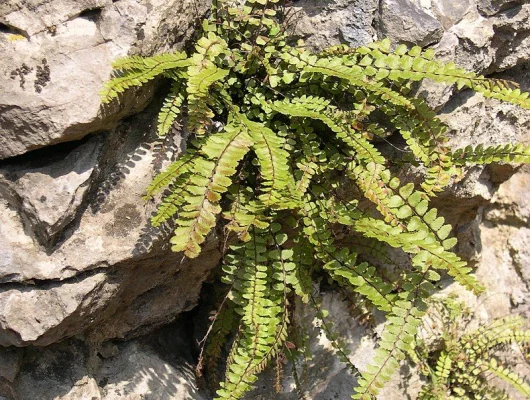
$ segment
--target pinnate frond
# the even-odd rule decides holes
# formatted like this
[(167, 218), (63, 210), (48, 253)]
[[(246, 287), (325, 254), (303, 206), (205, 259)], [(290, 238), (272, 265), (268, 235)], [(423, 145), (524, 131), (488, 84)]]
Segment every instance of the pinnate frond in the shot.
[(127, 89), (133, 86), (140, 86), (160, 75), (167, 70), (181, 68), (186, 68), (190, 63), (185, 53), (180, 52), (174, 53), (167, 53), (145, 58), (138, 56), (127, 57), (114, 62), (113, 67), (117, 70), (122, 71), (119, 75), (106, 82), (100, 94), (104, 104), (109, 102)]
[(209, 136), (200, 149), (201, 156), (195, 157), (192, 168), (190, 166), (191, 182), (185, 189), (185, 204), (179, 213), (179, 217), (176, 221), (177, 227), (171, 240), (173, 251), (184, 251), (185, 255), (191, 258), (197, 257), (200, 252), (200, 246), (204, 241), (205, 237), (216, 224), (216, 217), (221, 211), (219, 203), (222, 194), (226, 192), (232, 181), (230, 177), (235, 173), (237, 165), (249, 150), (252, 141), (245, 130), (236, 125), (228, 125), (223, 132)]

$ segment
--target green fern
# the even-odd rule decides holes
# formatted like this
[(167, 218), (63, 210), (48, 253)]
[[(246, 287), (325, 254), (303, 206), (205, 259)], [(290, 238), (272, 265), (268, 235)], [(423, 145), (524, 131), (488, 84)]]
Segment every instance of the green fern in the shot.
[[(497, 399), (505, 399), (509, 398), (506, 393), (492, 386), (490, 382), (491, 375), (504, 381), (524, 396), (530, 397), (530, 386), (528, 380), (510, 369), (495, 356), (495, 351), (503, 345), (512, 343), (522, 347), (530, 343), (530, 330), (524, 330), (525, 322), (519, 315), (503, 318), (497, 319), (473, 332), (465, 335), (460, 335), (458, 331), (452, 332), (445, 338), (445, 345), (437, 358), (433, 360), (432, 353), (428, 352), (421, 362), (425, 364), (434, 363), (434, 369), (427, 369), (429, 382), (425, 384), (420, 393), (419, 399), (474, 398)], [(448, 319), (444, 318), (443, 323), (447, 327), (457, 323), (458, 315)]]
[[(510, 82), (489, 79), (433, 59), (434, 51), (400, 46), (393, 50), (388, 40), (355, 49), (342, 45), (314, 53), (288, 37), (280, 23), (285, 14), (280, 0), (246, 0), (242, 6), (234, 8), (230, 1), (216, 0), (192, 51), (143, 57), (132, 56), (114, 62), (118, 74), (105, 85), (101, 96), (107, 103), (132, 86), (140, 86), (160, 76), (170, 85), (158, 119), (158, 135), (164, 136), (178, 120), (191, 135), (186, 152), (153, 179), (145, 197), (160, 197), (159, 208), (150, 221), (154, 227), (172, 221), (175, 227), (171, 249), (190, 258), (197, 257), (209, 233), (222, 225), (228, 250), (224, 260), (222, 282), (230, 286), (205, 343), (199, 365), (207, 365), (207, 373), (215, 374), (220, 358), (227, 350), (226, 373), (217, 390), (218, 399), (239, 399), (253, 387), (258, 375), (272, 360), (291, 353), (290, 323), (296, 296), (313, 305), (312, 279), (326, 278), (354, 295), (365, 310), (378, 309), (387, 319), (374, 360), (361, 374), (353, 398), (368, 399), (377, 394), (406, 356), (415, 359), (417, 331), (438, 280), (446, 273), (476, 294), (484, 290), (464, 261), (451, 251), (456, 244), (451, 227), (431, 204), (431, 198), (452, 182), (466, 166), (496, 162), (530, 162), (530, 146), (512, 144), (451, 150), (447, 145), (446, 127), (424, 101), (409, 96), (411, 83), (425, 79), (471, 89), (488, 97), (530, 108), (529, 96)], [(393, 160), (383, 155), (376, 139), (396, 132), (404, 139), (409, 151), (407, 161), (424, 167), (425, 177), (419, 185), (400, 181), (390, 166)], [(457, 384), (452, 379), (454, 368), (460, 368), (452, 350), (442, 352), (433, 370), (432, 399), (451, 392), (458, 397), (477, 382), (473, 373)], [(486, 370), (506, 380), (524, 392), (527, 388), (516, 376), (478, 355), (490, 351), (473, 346), (461, 349), (480, 366), (479, 375)], [(388, 261), (384, 248), (396, 248), (409, 255), (410, 263), (403, 268), (394, 264), (392, 274), (377, 265)], [(506, 343), (527, 333), (500, 334), (492, 328), (479, 334), (485, 338), (471, 343)], [(349, 362), (340, 341), (327, 329), (343, 361)], [(368, 245), (344, 238), (363, 236)], [(494, 399), (496, 390), (483, 388), (483, 392)]]

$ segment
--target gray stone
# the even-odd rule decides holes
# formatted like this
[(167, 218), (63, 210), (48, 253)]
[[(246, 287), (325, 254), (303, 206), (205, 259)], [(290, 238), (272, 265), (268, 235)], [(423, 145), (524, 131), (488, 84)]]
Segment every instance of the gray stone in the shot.
[[(159, 163), (153, 155), (156, 143), (153, 120), (157, 113), (151, 112), (138, 116), (107, 137), (98, 165), (98, 172), (74, 225), (62, 233), (61, 240), (52, 248), (44, 249), (27, 232), (34, 230), (30, 221), (25, 224), (9, 198), (0, 201), (0, 276), (0, 299), (0, 344), (21, 346), (31, 344), (46, 345), (83, 332), (100, 341), (116, 337), (124, 338), (142, 334), (171, 320), (182, 311), (188, 310), (196, 304), (200, 288), (210, 269), (217, 264), (220, 256), (213, 241), (207, 246), (202, 256), (191, 262), (167, 249), (168, 231), (152, 229), (147, 221), (155, 206), (141, 198)], [(64, 162), (60, 160), (49, 164), (50, 170), (56, 170)], [(17, 158), (21, 165), (28, 165), (25, 155)]]
[(0, 293), (0, 345), (7, 346), (34, 343), (45, 345), (82, 332), (94, 321), (95, 317), (105, 306), (105, 301), (114, 296), (118, 288), (107, 281), (105, 274), (99, 273), (76, 281), (44, 285), (40, 287), (25, 287), (3, 288)]
[(394, 43), (402, 43), (416, 45), (423, 47), (438, 42), (441, 38), (443, 34), (443, 28), (439, 21), (438, 21), (418, 7), (409, 0), (383, 0), (380, 5), (379, 11), (378, 28), (378, 35), (381, 39), (387, 37)]
[(457, 1), (451, 0), (431, 0), (429, 10), (432, 13), (434, 17), (438, 19), (445, 29), (448, 29), (462, 20), (467, 14), (471, 13), (476, 3), (472, 0), (461, 0)]
[(479, 0), (477, 5), (479, 11), (483, 14), (487, 16), (491, 16), (496, 14), (501, 11), (516, 7), (521, 5), (525, 3), (525, 0)]
[[(520, 75), (525, 73), (524, 67), (530, 60), (530, 4), (526, 4), (519, 8), (511, 9), (489, 18), (485, 18), (476, 13), (470, 12), (458, 23), (445, 32), (439, 43), (435, 47), (437, 59), (447, 62), (454, 62), (465, 69), (485, 75), (489, 75), (514, 68), (523, 68)], [(425, 98), (431, 107), (439, 109), (447, 102), (454, 92), (454, 88), (426, 80), (422, 82), (418, 90), (419, 95)]]
[(4, 348), (0, 347), (0, 377), (10, 382), (13, 382), (19, 371), (20, 367), (22, 363), (22, 350), (17, 348)]
[(495, 32), (491, 45), (494, 55), (494, 60), (493, 65), (488, 72), (497, 72), (523, 65), (530, 62), (530, 3), (526, 3), (520, 7), (513, 8), (499, 13), (493, 18), (493, 28)]
[(66, 226), (74, 220), (90, 188), (90, 184), (100, 156), (103, 141), (98, 137), (84, 144), (77, 146), (72, 150), (68, 148), (62, 151), (56, 148), (51, 151), (41, 152), (37, 154), (32, 154), (32, 158), (27, 162), (9, 162), (0, 168), (0, 190), (18, 212), (21, 217), (32, 229), (34, 235), (41, 245), (47, 248), (53, 247)]
[(338, 0), (332, 1), (308, 0), (292, 5), (293, 20), (290, 24), (291, 32), (304, 38), (308, 46), (315, 49), (321, 49), (344, 42), (354, 47), (366, 44), (374, 40), (375, 32), (372, 27), (378, 2), (377, 0)]
[(81, 341), (68, 341), (45, 348), (27, 348), (24, 360), (24, 364), (14, 384), (15, 395), (21, 399), (66, 400), (102, 399), (96, 381), (89, 373), (88, 363), (88, 349)]
[(206, 3), (192, 0), (178, 1), (147, 0), (140, 3), (130, 0), (115, 2), (108, 0), (63, 0), (57, 1), (28, 0), (21, 2), (10, 1), (0, 9), (0, 22), (11, 28), (4, 32), (0, 32), (0, 49), (4, 57), (11, 62), (0, 64), (0, 85), (3, 89), (0, 95), (0, 160), (51, 144), (79, 139), (90, 133), (110, 128), (121, 118), (139, 111), (144, 107), (151, 96), (153, 85), (148, 85), (141, 91), (129, 91), (118, 101), (102, 108), (99, 92), (104, 82), (110, 78), (111, 62), (118, 57), (133, 53), (151, 54), (165, 50), (189, 36), (196, 17), (204, 11)]
[[(164, 335), (160, 333), (147, 337), (140, 341), (132, 341), (115, 345), (113, 354), (102, 358), (98, 348), (89, 346), (80, 340), (69, 340), (42, 348), (30, 347), (25, 350), (23, 366), (10, 387), (8, 398), (50, 400), (123, 400), (146, 399), (189, 400), (204, 400), (212, 398), (199, 392), (195, 379), (193, 365), (180, 356), (180, 352), (186, 352), (185, 343), (166, 345), (160, 342)], [(178, 334), (178, 330), (173, 329), (169, 333)]]
[(206, 400), (210, 398), (200, 393), (195, 383), (194, 367), (184, 360), (178, 359), (172, 362), (156, 352), (150, 347), (136, 342), (132, 342), (123, 347), (117, 355), (104, 361), (101, 367), (96, 374), (97, 380), (102, 386), (100, 390), (102, 400), (151, 398), (156, 399), (179, 400)]
[(492, 204), (488, 206), (485, 212), (485, 218), (489, 221), (496, 223), (513, 225), (514, 226), (524, 226), (530, 224), (530, 198), (528, 195), (528, 189), (530, 186), (530, 171), (527, 166), (524, 166), (507, 181), (502, 184), (492, 200)]

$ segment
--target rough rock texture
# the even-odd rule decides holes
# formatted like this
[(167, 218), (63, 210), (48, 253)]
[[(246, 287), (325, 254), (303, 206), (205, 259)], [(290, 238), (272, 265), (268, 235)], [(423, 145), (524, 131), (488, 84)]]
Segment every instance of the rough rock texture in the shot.
[[(149, 0), (10, 0), (0, 3), (0, 50), (8, 62), (0, 64), (0, 323), (0, 399), (106, 399), (212, 399), (211, 393), (199, 388), (193, 376), (197, 318), (177, 316), (196, 307), (203, 282), (221, 258), (213, 240), (200, 258), (189, 263), (166, 249), (167, 232), (153, 229), (147, 222), (154, 206), (140, 198), (154, 173), (181, 150), (181, 135), (176, 131), (164, 145), (168, 151), (162, 159), (153, 151), (163, 144), (154, 135), (156, 112), (165, 89), (150, 85), (142, 91), (130, 91), (121, 103), (102, 108), (97, 91), (109, 76), (111, 60), (126, 54), (150, 54), (181, 46), (193, 31), (194, 19), (207, 9), (206, 0)], [(319, 48), (342, 42), (355, 46), (388, 35), (393, 41), (433, 46), (440, 58), (457, 62), (470, 70), (517, 81), (523, 90), (530, 90), (530, 3), (523, 1), (489, 0), (307, 0), (293, 3), (292, 32), (306, 39), (310, 47)], [(530, 206), (528, 192), (530, 169), (496, 165), (470, 169), (464, 178), (438, 197), (437, 205), (454, 227), (459, 240), (458, 252), (475, 266), (478, 278), (491, 290), (490, 294), (476, 298), (452, 283), (443, 291), (460, 293), (474, 309), (479, 322), (514, 312), (530, 313)], [(440, 117), (450, 125), (453, 147), (482, 143), (530, 142), (530, 113), (465, 91), (455, 94), (453, 89), (426, 82), (417, 91), (440, 110)], [(349, 398), (355, 380), (333, 354), (329, 342), (315, 325), (308, 331), (312, 360), (299, 366), (308, 399)], [(353, 363), (361, 369), (374, 353), (374, 331), (356, 323), (340, 294), (331, 291), (322, 296), (337, 329), (346, 339)], [(413, 368), (405, 365), (381, 397), (387, 399), (415, 398), (421, 382)], [(266, 374), (248, 399), (296, 399), (294, 384), (286, 369), (283, 394), (271, 394), (275, 377)], [(302, 307), (296, 316), (311, 326), (315, 313)], [(158, 99), (146, 109), (151, 97)]]
[(369, 43), (375, 39), (375, 32), (373, 25), (377, 10), (378, 0), (306, 0), (294, 4), (292, 21), (290, 25), (294, 33), (305, 39), (308, 46), (315, 48), (322, 48), (344, 42), (353, 47)]
[(64, 0), (58, 1), (40, 0), (8, 1), (0, 7), (0, 22), (5, 28), (0, 31), (0, 51), (9, 62), (0, 64), (0, 159), (9, 157), (51, 144), (79, 139), (90, 133), (110, 128), (121, 118), (141, 110), (150, 98), (152, 86), (148, 86), (139, 92), (130, 92), (119, 106), (116, 102), (103, 108), (98, 94), (102, 84), (109, 78), (112, 60), (132, 52), (147, 54), (168, 49), (170, 45), (181, 41), (190, 35), (192, 22), (204, 11), (205, 2), (187, 1), (135, 0)]
[(378, 21), (379, 31), (378, 33), (380, 37), (390, 37), (396, 42), (412, 45), (418, 45), (423, 47), (438, 42), (441, 38), (443, 34), (443, 28), (441, 23), (435, 18), (431, 16), (408, 0), (383, 0), (380, 4)]
[[(172, 340), (173, 335), (186, 336), (178, 321), (167, 328), (145, 337), (141, 341), (135, 340), (125, 343), (109, 343), (96, 354), (92, 354), (90, 349), (84, 342), (73, 339), (49, 346), (44, 349), (29, 348), (24, 351), (24, 355), (18, 357), (19, 362), (23, 362), (22, 368), (17, 369), (17, 378), (14, 383), (12, 379), (7, 386), (22, 399), (55, 399), (60, 400), (83, 399), (99, 400), (130, 399), (206, 400), (204, 396), (200, 394), (194, 382), (194, 375), (190, 355), (177, 348), (174, 343), (182, 345), (187, 343)], [(0, 385), (0, 396), (10, 396)]]

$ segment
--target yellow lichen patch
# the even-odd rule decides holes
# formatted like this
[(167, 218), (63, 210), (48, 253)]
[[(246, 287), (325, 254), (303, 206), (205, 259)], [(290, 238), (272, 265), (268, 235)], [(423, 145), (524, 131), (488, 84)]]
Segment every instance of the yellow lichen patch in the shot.
[(22, 40), (26, 40), (26, 37), (22, 35), (18, 34), (12, 34), (8, 35), (8, 41), (14, 42)]

